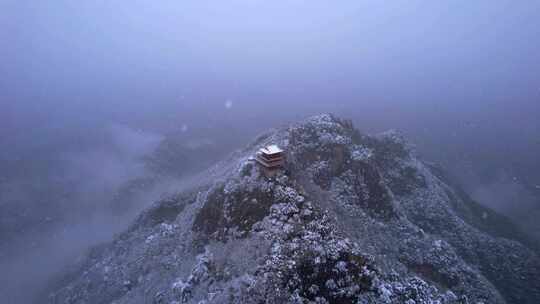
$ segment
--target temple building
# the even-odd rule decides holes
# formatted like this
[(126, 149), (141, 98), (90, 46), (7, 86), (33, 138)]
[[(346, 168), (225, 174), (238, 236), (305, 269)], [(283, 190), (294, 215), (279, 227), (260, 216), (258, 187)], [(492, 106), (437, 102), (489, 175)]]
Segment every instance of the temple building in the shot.
[(284, 166), (285, 162), (284, 151), (276, 145), (272, 145), (267, 147), (262, 148), (257, 152), (256, 157), (256, 161), (260, 164), (263, 169), (266, 176), (269, 177), (273, 176)]

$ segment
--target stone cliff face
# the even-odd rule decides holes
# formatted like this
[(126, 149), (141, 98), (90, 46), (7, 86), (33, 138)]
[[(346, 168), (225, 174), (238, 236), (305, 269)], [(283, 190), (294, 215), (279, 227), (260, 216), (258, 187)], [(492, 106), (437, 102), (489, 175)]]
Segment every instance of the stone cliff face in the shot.
[[(211, 182), (157, 203), (141, 215), (126, 232), (118, 236), (112, 243), (96, 247), (70, 274), (66, 275), (48, 299), (52, 303), (395, 303), (540, 303), (540, 259), (534, 246), (504, 218), (473, 202), (449, 182), (438, 169), (419, 160), (410, 145), (394, 132), (371, 136), (360, 134), (351, 124), (328, 115), (320, 115), (295, 125), (260, 136), (254, 143), (208, 171)], [(276, 143), (287, 151), (287, 165), (282, 175), (267, 179), (250, 158), (259, 147)]]

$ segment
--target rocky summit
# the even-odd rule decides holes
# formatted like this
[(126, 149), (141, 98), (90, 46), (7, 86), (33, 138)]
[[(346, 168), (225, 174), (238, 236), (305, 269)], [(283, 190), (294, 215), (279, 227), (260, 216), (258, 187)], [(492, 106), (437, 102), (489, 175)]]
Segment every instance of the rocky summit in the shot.
[[(60, 303), (196, 303), (200, 304), (221, 303), (418, 303), (540, 303), (540, 263), (538, 246), (527, 238), (504, 217), (474, 202), (436, 166), (420, 160), (411, 145), (394, 131), (370, 137), (357, 131), (350, 122), (328, 115), (320, 115), (260, 136), (249, 146), (235, 153), (206, 172), (206, 181), (193, 188), (158, 202), (141, 214), (129, 228), (110, 243), (95, 247), (53, 286), (41, 302)], [(268, 178), (253, 158), (259, 148), (274, 144), (284, 149), (287, 161), (281, 173)]]

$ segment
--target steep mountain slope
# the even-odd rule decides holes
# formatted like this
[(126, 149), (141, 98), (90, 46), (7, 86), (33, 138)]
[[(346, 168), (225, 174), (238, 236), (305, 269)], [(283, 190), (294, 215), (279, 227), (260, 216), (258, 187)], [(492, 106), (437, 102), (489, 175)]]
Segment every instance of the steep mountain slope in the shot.
[[(48, 300), (53, 303), (410, 303), (540, 303), (540, 259), (528, 241), (503, 218), (473, 202), (447, 182), (439, 170), (420, 161), (406, 142), (394, 132), (372, 137), (360, 134), (351, 124), (328, 115), (321, 115), (259, 137), (253, 144), (210, 170), (208, 183), (157, 203), (141, 215), (126, 232), (118, 236), (113, 243), (97, 247), (54, 287)], [(276, 178), (268, 179), (262, 175), (259, 168), (250, 158), (259, 147), (276, 143), (287, 150), (287, 169)]]

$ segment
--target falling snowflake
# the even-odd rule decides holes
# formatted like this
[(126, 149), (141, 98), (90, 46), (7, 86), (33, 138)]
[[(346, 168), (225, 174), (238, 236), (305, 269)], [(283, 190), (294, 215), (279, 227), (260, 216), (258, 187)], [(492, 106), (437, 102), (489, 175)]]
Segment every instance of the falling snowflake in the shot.
[(225, 104), (225, 108), (227, 109), (231, 109), (233, 105), (233, 104), (232, 100), (228, 99), (229, 100), (226, 100)]
[(182, 131), (180, 132), (187, 132), (188, 130), (188, 126), (185, 124), (182, 125), (180, 130)]

